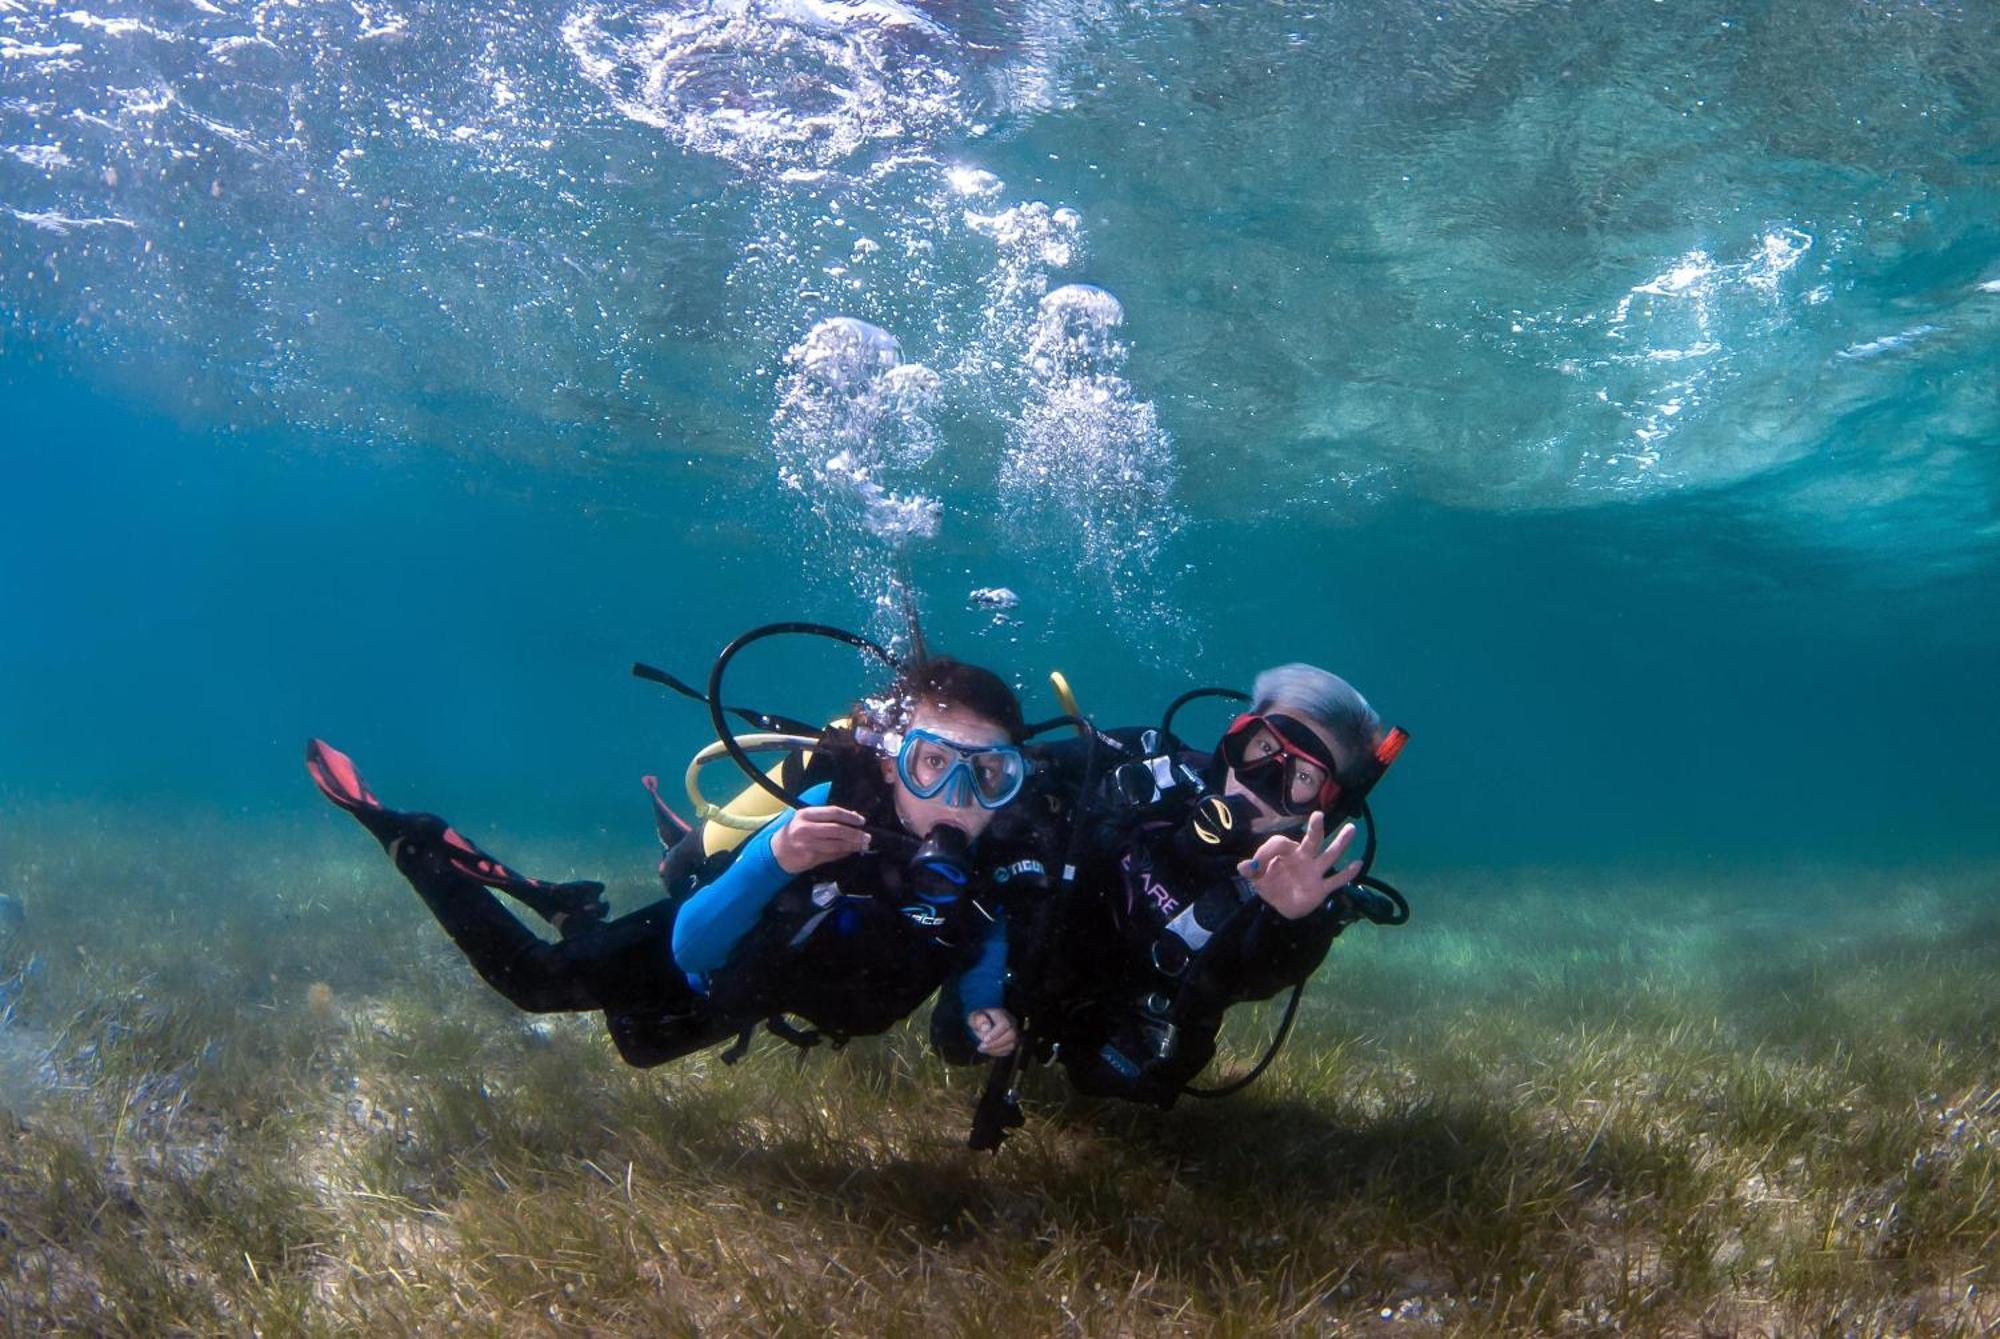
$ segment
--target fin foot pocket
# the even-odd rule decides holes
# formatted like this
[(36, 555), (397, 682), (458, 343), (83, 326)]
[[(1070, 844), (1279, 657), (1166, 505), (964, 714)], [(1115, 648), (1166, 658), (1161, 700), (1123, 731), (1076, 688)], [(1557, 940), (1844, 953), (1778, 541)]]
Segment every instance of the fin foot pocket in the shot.
[(554, 910), (543, 913), (564, 940), (597, 928), (608, 918), (610, 910), (602, 882), (585, 880), (549, 885), (544, 896)]
[(440, 862), (455, 874), (518, 899), (559, 930), (567, 938), (600, 924), (610, 914), (602, 883), (594, 881), (548, 882), (520, 873), (485, 852), (441, 818), (430, 813), (396, 811), (383, 806), (367, 786), (350, 756), (315, 738), (307, 743), (305, 760), (309, 775), (325, 796), (360, 822), (389, 852), (394, 863), (407, 874), (428, 862)]

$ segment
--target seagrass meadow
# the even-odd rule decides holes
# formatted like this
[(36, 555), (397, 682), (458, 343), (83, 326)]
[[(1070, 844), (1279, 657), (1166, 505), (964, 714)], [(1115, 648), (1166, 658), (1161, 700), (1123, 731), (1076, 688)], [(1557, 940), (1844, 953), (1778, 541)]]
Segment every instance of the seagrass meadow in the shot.
[[(918, 1030), (804, 1054), (768, 1038), (733, 1068), (708, 1053), (653, 1072), (623, 1067), (593, 1019), (520, 1015), (483, 988), (386, 865), (350, 833), (108, 825), (69, 809), (27, 816), (0, 871), (29, 912), (6, 946), (5, 1122), (0, 1148), (0, 1327), (13, 1334), (402, 1333), (1164, 1335), (1509, 1333), (1978, 1335), (2000, 1323), (1992, 1276), (2000, 1255), (2000, 948), (1991, 867), (1897, 874), (1640, 880), (1569, 869), (1423, 873), (1417, 918), (1401, 930), (1351, 929), (1311, 987), (1296, 1036), (1271, 1072), (1240, 1096), (1159, 1113), (1071, 1099), (1051, 1073), (1027, 1084), (1031, 1123), (993, 1156), (962, 1147), (978, 1080), (927, 1057)], [(1260, 1049), (1276, 1009), (1240, 1020), (1225, 1067)], [(543, 848), (545, 866), (590, 853)]]
[[(1360, 1335), (1985, 1336), (2000, 1333), (2000, 617), (2000, 4), (1957, 0), (0, 0), (0, 1335)], [(480, 981), (371, 840), (306, 780), (300, 752), (315, 737), (353, 758), (386, 806), (433, 813), (529, 876), (605, 880), (620, 912), (658, 896), (647, 776), (683, 810), (682, 765), (715, 740), (707, 711), (626, 671), (640, 660), (696, 686), (748, 628), (807, 620), (993, 669), (1043, 722), (1057, 670), (1099, 727), (1155, 727), (1180, 695), (1302, 660), (1346, 678), (1409, 743), (1372, 793), (1381, 876), (1410, 896), (1409, 924), (1348, 931), (1307, 989), (1295, 1037), (1246, 1093), (1158, 1112), (1076, 1099), (1056, 1069), (1026, 1076), (1029, 1123), (991, 1157), (964, 1146), (982, 1074), (928, 1054), (922, 1014), (884, 1038), (629, 1069), (591, 1017), (519, 1014)], [(884, 686), (881, 666), (824, 639), (768, 637), (727, 663), (719, 704), (822, 723)], [(1279, 1023), (1278, 1001), (1233, 1013), (1217, 1074), (1249, 1067)], [(1233, 718), (1205, 696), (1174, 727), (1206, 750)], [(703, 775), (717, 800), (745, 783), (725, 761)]]

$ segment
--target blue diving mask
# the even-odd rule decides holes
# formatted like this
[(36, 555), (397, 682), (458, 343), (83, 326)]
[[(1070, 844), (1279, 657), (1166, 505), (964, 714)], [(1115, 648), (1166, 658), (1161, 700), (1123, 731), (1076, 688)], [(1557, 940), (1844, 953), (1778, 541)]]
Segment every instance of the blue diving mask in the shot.
[(898, 742), (894, 734), (884, 737), (884, 745), (894, 745), (898, 778), (911, 793), (921, 799), (941, 798), (943, 803), (960, 809), (974, 803), (987, 810), (998, 810), (1017, 797), (1026, 780), (1027, 764), (1020, 749), (1010, 744), (972, 746), (959, 743), (925, 729), (912, 729)]

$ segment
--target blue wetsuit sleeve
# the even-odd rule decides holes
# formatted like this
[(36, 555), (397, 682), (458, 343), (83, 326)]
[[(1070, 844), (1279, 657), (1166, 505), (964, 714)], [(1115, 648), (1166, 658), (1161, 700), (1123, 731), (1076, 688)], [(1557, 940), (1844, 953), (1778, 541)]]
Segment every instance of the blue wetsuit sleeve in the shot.
[[(763, 828), (746, 843), (738, 857), (721, 876), (686, 900), (677, 914), (672, 935), (672, 951), (675, 964), (693, 980), (721, 967), (778, 893), (794, 876), (783, 870), (771, 848), (774, 835), (791, 820), (789, 811)], [(826, 804), (830, 787), (821, 784), (803, 793), (799, 800), (808, 805)]]
[(966, 1013), (1001, 1007), (1004, 1002), (1005, 969), (1008, 941), (1004, 919), (994, 919), (977, 957), (959, 978), (959, 997)]

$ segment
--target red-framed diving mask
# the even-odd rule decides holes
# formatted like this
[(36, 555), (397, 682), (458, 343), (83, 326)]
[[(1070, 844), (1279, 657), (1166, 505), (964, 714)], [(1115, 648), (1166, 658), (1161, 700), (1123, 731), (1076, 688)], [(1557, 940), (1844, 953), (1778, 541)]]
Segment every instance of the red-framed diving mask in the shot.
[(1250, 793), (1275, 811), (1291, 816), (1304, 816), (1316, 811), (1332, 814), (1343, 808), (1356, 808), (1402, 750), (1409, 736), (1401, 727), (1393, 727), (1374, 750), (1375, 772), (1365, 783), (1344, 788), (1336, 778), (1336, 763), (1326, 743), (1301, 719), (1276, 711), (1240, 714), (1227, 729), (1220, 744), (1223, 759)]

